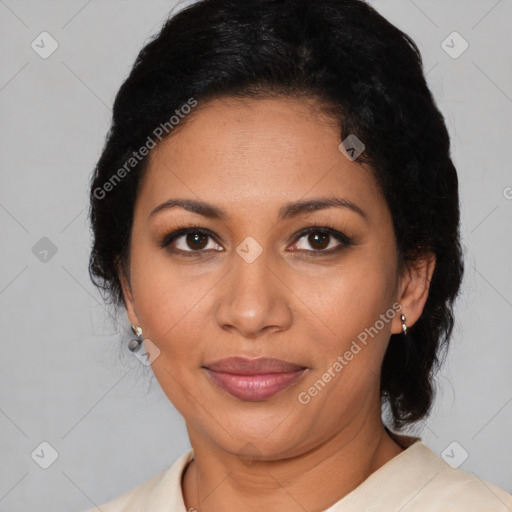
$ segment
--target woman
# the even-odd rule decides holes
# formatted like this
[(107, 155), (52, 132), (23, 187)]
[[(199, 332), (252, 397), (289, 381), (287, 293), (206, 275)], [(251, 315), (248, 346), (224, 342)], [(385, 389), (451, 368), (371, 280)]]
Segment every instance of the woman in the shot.
[(94, 282), (125, 308), (137, 339), (128, 347), (151, 367), (165, 394), (184, 418), (192, 447), (172, 467), (101, 507), (104, 512), (139, 511), (164, 512), (239, 510), (247, 511), (511, 511), (512, 497), (501, 489), (446, 463), (417, 438), (392, 432), (382, 419), (382, 406), (394, 431), (427, 417), (434, 397), (433, 376), (448, 345), (453, 325), (452, 307), (464, 273), (459, 238), (458, 184), (444, 121), (425, 83), (419, 51), (413, 41), (360, 0), (201, 0), (170, 19), (157, 37), (144, 47), (115, 101), (113, 124), (91, 186), (91, 216), (94, 238), (90, 269)]

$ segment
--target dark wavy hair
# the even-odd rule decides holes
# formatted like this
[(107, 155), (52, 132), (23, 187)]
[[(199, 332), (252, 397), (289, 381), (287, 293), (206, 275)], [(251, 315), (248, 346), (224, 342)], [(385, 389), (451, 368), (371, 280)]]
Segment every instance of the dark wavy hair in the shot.
[[(128, 169), (125, 164), (146, 142), (157, 126), (167, 122), (192, 98), (200, 103), (216, 97), (262, 97), (277, 96), (314, 98), (339, 123), (341, 140), (354, 133), (366, 146), (358, 161), (367, 162), (386, 200), (392, 216), (401, 270), (429, 251), (436, 255), (436, 263), (424, 311), (407, 336), (392, 334), (383, 362), (381, 377), (381, 401), (390, 408), (392, 427), (398, 429), (422, 419), (430, 412), (434, 396), (434, 376), (444, 357), (453, 328), (453, 305), (461, 283), (463, 268), (459, 231), (458, 179), (450, 154), (450, 143), (443, 117), (435, 104), (424, 77), (420, 52), (411, 38), (387, 21), (362, 0), (201, 0), (167, 19), (160, 31), (140, 52), (128, 77), (121, 86), (114, 103), (112, 124), (91, 181), (89, 213), (93, 232), (93, 243), (89, 267), (92, 280), (114, 306), (124, 305), (119, 274), (129, 266), (129, 249), (134, 206), (138, 186), (147, 164), (147, 155)], [(185, 118), (176, 129), (187, 123)]]

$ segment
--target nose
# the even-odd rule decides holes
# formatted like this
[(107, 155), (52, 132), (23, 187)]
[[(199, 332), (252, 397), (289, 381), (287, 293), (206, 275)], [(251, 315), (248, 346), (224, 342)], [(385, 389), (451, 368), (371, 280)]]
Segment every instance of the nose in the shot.
[(293, 317), (289, 302), (292, 293), (275, 270), (269, 266), (269, 261), (264, 251), (256, 260), (249, 263), (237, 254), (233, 254), (233, 260), (232, 267), (221, 290), (215, 314), (217, 323), (223, 330), (235, 332), (246, 338), (253, 339), (275, 332), (284, 331), (290, 327)]

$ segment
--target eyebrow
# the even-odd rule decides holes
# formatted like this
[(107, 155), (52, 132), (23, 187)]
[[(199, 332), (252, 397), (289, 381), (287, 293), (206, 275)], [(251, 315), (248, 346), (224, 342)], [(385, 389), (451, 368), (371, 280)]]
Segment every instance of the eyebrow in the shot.
[[(302, 214), (334, 207), (348, 209), (358, 214), (366, 220), (368, 220), (367, 214), (358, 206), (352, 202), (338, 197), (322, 197), (288, 203), (282, 206), (279, 211), (278, 220), (280, 221), (300, 216)], [(150, 218), (160, 212), (178, 207), (203, 216), (209, 218), (224, 221), (229, 220), (229, 215), (218, 206), (202, 201), (187, 199), (174, 198), (168, 200), (154, 208), (150, 214)]]

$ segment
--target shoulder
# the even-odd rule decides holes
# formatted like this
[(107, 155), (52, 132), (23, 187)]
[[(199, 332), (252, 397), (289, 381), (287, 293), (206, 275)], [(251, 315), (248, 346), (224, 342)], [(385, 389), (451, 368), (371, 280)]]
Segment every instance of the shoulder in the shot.
[(156, 512), (171, 510), (178, 512), (185, 511), (181, 489), (181, 478), (183, 471), (189, 462), (193, 457), (193, 450), (191, 449), (178, 458), (172, 466), (151, 478), (145, 481), (114, 499), (94, 508), (88, 510), (85, 512), (132, 512), (136, 510), (139, 512), (143, 512), (147, 511)]
[(508, 492), (492, 483), (482, 479), (476, 475), (463, 470), (454, 468), (439, 457), (423, 444), (422, 449), (424, 453), (422, 459), (430, 458), (438, 465), (430, 477), (424, 488), (419, 490), (418, 495), (413, 498), (407, 511), (425, 510), (425, 506), (428, 502), (428, 510), (434, 512), (445, 511), (448, 504), (452, 512), (512, 512), (512, 497)]
[(512, 496), (499, 487), (459, 468), (454, 468), (435, 453), (418, 438), (394, 434), (405, 448), (403, 452), (394, 457), (373, 473), (355, 489), (325, 512), (343, 512), (351, 510), (363, 510), (367, 512), (445, 512), (512, 512)]
[(504, 490), (493, 484), (461, 469), (453, 467), (435, 453), (419, 439), (397, 457), (394, 475), (396, 479), (396, 485), (404, 490), (403, 502), (404, 512), (444, 512), (448, 509), (452, 512), (512, 512), (512, 496)]

